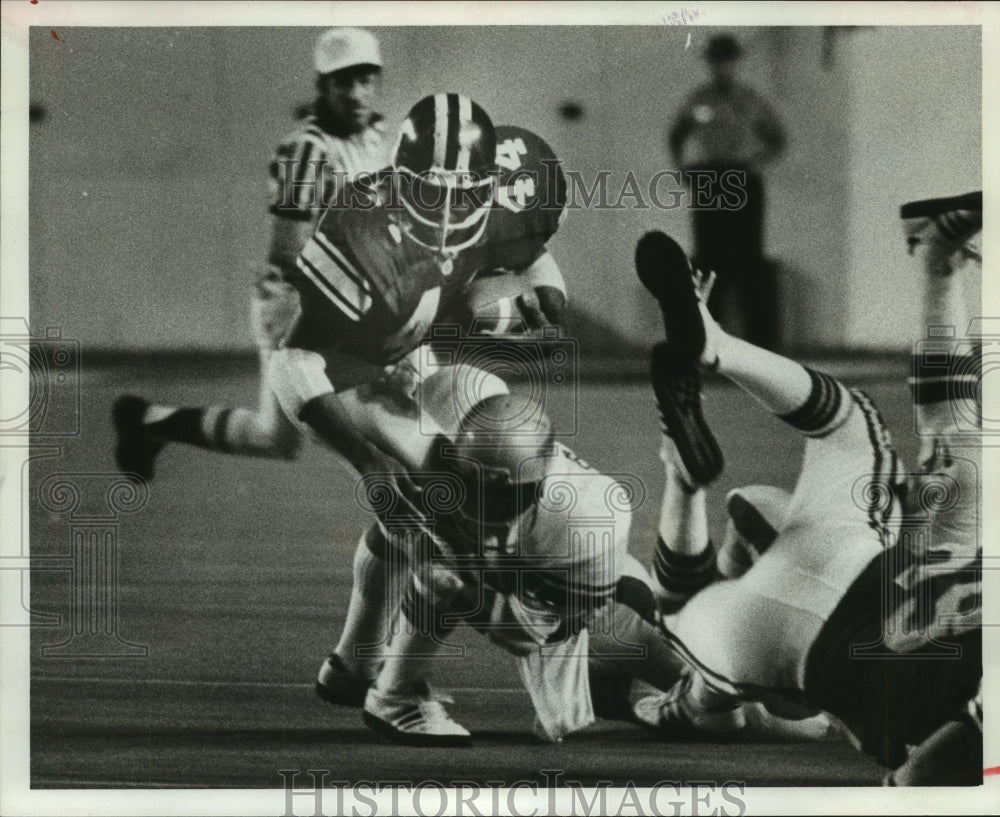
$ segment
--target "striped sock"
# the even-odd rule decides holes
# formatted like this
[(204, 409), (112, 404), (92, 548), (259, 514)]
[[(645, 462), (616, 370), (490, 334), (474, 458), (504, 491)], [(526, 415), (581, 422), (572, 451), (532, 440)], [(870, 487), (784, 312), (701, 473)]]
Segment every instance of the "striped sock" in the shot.
[(909, 383), (914, 404), (920, 405), (961, 400), (977, 402), (981, 398), (978, 392), (982, 374), (982, 345), (975, 343), (963, 351), (954, 348), (954, 343), (950, 343), (937, 352), (929, 348), (914, 354), (912, 360), (912, 372)]
[(715, 550), (710, 541), (701, 552), (692, 555), (682, 554), (670, 549), (662, 538), (658, 539), (653, 561), (654, 587), (656, 595), (660, 603), (662, 613), (669, 614), (677, 611), (697, 592), (717, 580), (720, 576), (717, 569)]
[(829, 375), (803, 366), (811, 378), (811, 388), (810, 393), (804, 404), (794, 411), (778, 415), (780, 419), (811, 437), (824, 437), (840, 426), (846, 418), (850, 407), (850, 400), (846, 388), (837, 380)]
[(174, 408), (151, 406), (146, 413), (144, 424), (150, 436), (161, 441), (178, 442), (218, 451), (228, 452), (229, 448), (226, 442), (225, 429), (232, 410), (218, 407), (196, 408)]

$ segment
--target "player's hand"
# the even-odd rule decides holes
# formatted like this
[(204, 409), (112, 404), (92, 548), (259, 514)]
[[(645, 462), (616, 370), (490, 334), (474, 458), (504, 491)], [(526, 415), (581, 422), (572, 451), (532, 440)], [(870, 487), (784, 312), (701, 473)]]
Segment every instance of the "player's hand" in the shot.
[(406, 523), (420, 529), (426, 522), (426, 516), (421, 510), (421, 490), (403, 463), (375, 446), (370, 446), (370, 450), (354, 463), (361, 475), (360, 489), (362, 502), (384, 521), (391, 521), (395, 524)]
[(388, 396), (405, 408), (416, 408), (416, 395), (421, 379), (420, 373), (412, 361), (407, 357), (395, 364), (385, 367), (382, 375), (373, 385), (373, 391)]
[(532, 290), (518, 295), (515, 302), (524, 320), (525, 328), (529, 336), (542, 336), (544, 330), (555, 326), (548, 318), (543, 310), (537, 293)]

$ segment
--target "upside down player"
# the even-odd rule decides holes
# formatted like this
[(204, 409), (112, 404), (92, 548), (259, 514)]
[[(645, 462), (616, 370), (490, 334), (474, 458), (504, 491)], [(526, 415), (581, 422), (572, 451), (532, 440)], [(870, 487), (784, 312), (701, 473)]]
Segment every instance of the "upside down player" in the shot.
[[(967, 542), (931, 542), (949, 555), (935, 562), (909, 551), (910, 542), (892, 540), (900, 519), (901, 469), (877, 410), (863, 393), (849, 390), (835, 379), (727, 335), (717, 326), (699, 299), (690, 265), (679, 246), (660, 232), (645, 236), (636, 253), (639, 276), (660, 302), (669, 340), (654, 356), (652, 377), (694, 509), (702, 489), (721, 469), (721, 455), (700, 412), (698, 367), (713, 367), (808, 438), (802, 472), (769, 547), (742, 577), (710, 584), (662, 619), (667, 639), (692, 667), (668, 694), (648, 703), (659, 726), (685, 729), (706, 721), (724, 721), (744, 697), (764, 701), (784, 711), (818, 709), (836, 716), (859, 746), (885, 766), (898, 767), (906, 758), (906, 746), (924, 743), (970, 707), (981, 680), (979, 548)], [(940, 257), (943, 245), (934, 223), (920, 234), (928, 256)], [(967, 471), (956, 471), (961, 502), (976, 495)], [(920, 607), (924, 597), (934, 600), (935, 616)], [(949, 256), (970, 234), (952, 240)], [(963, 748), (968, 750), (970, 726), (967, 718)]]
[(152, 478), (156, 456), (167, 442), (185, 443), (219, 452), (265, 458), (294, 459), (302, 442), (299, 432), (285, 419), (265, 379), (270, 356), (298, 314), (298, 296), (288, 279), (295, 274), (295, 257), (311, 235), (327, 201), (335, 201), (345, 180), (380, 170), (386, 164), (382, 118), (372, 107), (379, 88), (382, 64), (378, 40), (366, 30), (338, 27), (325, 32), (316, 42), (313, 58), (318, 94), (311, 111), (296, 131), (280, 143), (270, 166), (272, 231), (267, 270), (257, 278), (252, 296), (251, 327), (260, 362), (261, 380), (258, 406), (254, 409), (211, 407), (185, 408), (150, 404), (145, 399), (129, 395), (119, 398), (112, 413), (118, 437), (116, 458), (119, 469), (147, 481)]

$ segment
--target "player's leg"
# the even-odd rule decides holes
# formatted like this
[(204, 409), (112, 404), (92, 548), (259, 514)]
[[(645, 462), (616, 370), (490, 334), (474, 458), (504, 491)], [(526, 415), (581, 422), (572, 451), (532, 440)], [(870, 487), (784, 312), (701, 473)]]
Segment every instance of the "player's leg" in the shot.
[(448, 612), (464, 590), (456, 576), (448, 570), (426, 564), (418, 565), (411, 575), (384, 656), (384, 661), (373, 685), (369, 688), (364, 705), (364, 721), (374, 730), (399, 743), (429, 746), (467, 746), (472, 742), (469, 732), (451, 718), (443, 704), (451, 702), (449, 697), (433, 690), (428, 683), (432, 668), (453, 626), (445, 623), (443, 613)]
[[(663, 432), (660, 451), (665, 477), (652, 567), (653, 587), (662, 613), (675, 612), (694, 594), (717, 579), (715, 550), (709, 537), (705, 487), (708, 481), (722, 471), (722, 457), (703, 420), (689, 422), (687, 433), (683, 429), (685, 417), (692, 414), (700, 416), (700, 378), (695, 367), (680, 371), (668, 344), (660, 344), (653, 349), (651, 372), (654, 390), (661, 409)], [(692, 438), (696, 443), (688, 447), (704, 449), (704, 467), (693, 476), (685, 467), (674, 438), (684, 441)]]
[(408, 568), (404, 551), (391, 545), (381, 525), (375, 522), (362, 536), (355, 551), (352, 574), (353, 581), (345, 621), (337, 645), (320, 669), (316, 684), (316, 692), (323, 699), (335, 705), (362, 707), (369, 686), (376, 676), (389, 635), (389, 624), (399, 608), (404, 592)]
[[(882, 506), (869, 508), (855, 499), (854, 488), (857, 480), (892, 473), (895, 460), (874, 410), (832, 378), (722, 332), (697, 297), (688, 261), (676, 243), (659, 233), (644, 237), (636, 254), (640, 276), (661, 302), (670, 345), (676, 357), (716, 367), (795, 429), (810, 437), (802, 472), (786, 523), (784, 547), (776, 543), (744, 578), (709, 586), (667, 622), (679, 649), (709, 676), (720, 697), (737, 692), (736, 685), (801, 690), (806, 655), (813, 639), (851, 581), (882, 549), (876, 517)], [(699, 465), (696, 447), (677, 445), (688, 470)], [(834, 538), (847, 541), (835, 548), (821, 525), (833, 519), (837, 529)], [(791, 539), (789, 531), (812, 524), (819, 526), (810, 535)], [(709, 694), (700, 703), (711, 706)]]
[[(915, 349), (910, 385), (915, 407), (918, 432), (921, 436), (921, 463), (924, 471), (952, 490), (949, 503), (934, 514), (930, 536), (933, 547), (947, 548), (971, 555), (979, 546), (978, 478), (981, 470), (980, 430), (982, 414), (980, 386), (982, 359), (981, 337), (973, 334), (972, 320), (980, 314), (982, 217), (980, 192), (952, 198), (918, 201), (902, 205), (901, 214), (912, 272), (921, 278), (923, 289), (923, 327), (927, 337)], [(920, 487), (915, 485), (914, 499), (919, 501)]]
[(252, 303), (251, 320), (254, 339), (258, 348), (260, 395), (256, 409), (215, 406), (181, 407), (152, 403), (138, 396), (128, 395), (119, 398), (113, 409), (113, 421), (117, 436), (115, 456), (118, 467), (125, 473), (133, 473), (145, 480), (152, 479), (156, 456), (168, 442), (187, 444), (214, 451), (252, 457), (293, 459), (301, 446), (301, 435), (283, 414), (267, 383), (267, 376), (270, 354), (295, 320), (299, 312), (298, 296), (294, 288), (270, 274), (258, 279)]

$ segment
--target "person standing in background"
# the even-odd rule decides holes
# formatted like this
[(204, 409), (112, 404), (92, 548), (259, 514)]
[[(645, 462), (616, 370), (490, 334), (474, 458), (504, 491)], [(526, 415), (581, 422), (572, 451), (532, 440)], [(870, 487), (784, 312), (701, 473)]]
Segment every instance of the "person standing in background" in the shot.
[(745, 338), (756, 345), (773, 349), (778, 345), (778, 296), (774, 269), (764, 258), (763, 241), (765, 196), (761, 169), (784, 151), (787, 138), (779, 117), (762, 96), (753, 89), (737, 81), (737, 66), (742, 53), (738, 42), (729, 35), (712, 36), (704, 53), (711, 75), (710, 81), (696, 88), (686, 99), (668, 132), (668, 147), (676, 167), (683, 170), (690, 185), (695, 263), (702, 271), (714, 271), (718, 277), (709, 303), (713, 313), (723, 316), (723, 324), (733, 327), (732, 305), (738, 308)]
[(320, 35), (313, 51), (317, 96), (296, 130), (278, 145), (269, 167), (269, 211), (273, 217), (267, 263), (258, 274), (252, 296), (250, 322), (261, 370), (259, 400), (256, 408), (211, 406), (182, 408), (155, 404), (133, 394), (119, 397), (112, 412), (117, 438), (115, 456), (119, 470), (148, 482), (153, 476), (154, 460), (166, 442), (183, 443), (224, 453), (263, 458), (295, 459), (303, 437), (283, 414), (264, 377), (270, 357), (299, 315), (299, 296), (291, 281), (299, 274), (295, 258), (313, 233), (318, 220), (345, 185), (361, 174), (379, 172), (387, 163), (383, 117), (374, 108), (381, 87), (382, 59), (378, 40), (370, 32), (355, 28), (332, 28)]

